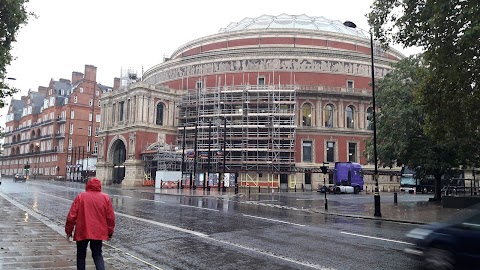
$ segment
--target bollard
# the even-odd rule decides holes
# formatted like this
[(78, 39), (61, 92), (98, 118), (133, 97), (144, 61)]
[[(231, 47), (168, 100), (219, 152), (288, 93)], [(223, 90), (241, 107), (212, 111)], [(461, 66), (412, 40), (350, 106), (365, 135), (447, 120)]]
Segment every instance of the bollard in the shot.
[(397, 194), (398, 193), (394, 192), (394, 203), (397, 203), (398, 202), (397, 198)]
[(163, 181), (161, 179), (160, 184), (160, 189), (164, 188), (163, 187)]
[(250, 184), (248, 187), (248, 193), (250, 196), (251, 191), (250, 190)]
[(258, 187), (258, 192), (261, 193), (260, 184)]
[(304, 184), (302, 182), (302, 192), (306, 191), (304, 189)]
[(294, 187), (294, 192), (298, 191), (296, 189), (296, 183)]
[(180, 182), (178, 180), (177, 185), (177, 189), (180, 189)]

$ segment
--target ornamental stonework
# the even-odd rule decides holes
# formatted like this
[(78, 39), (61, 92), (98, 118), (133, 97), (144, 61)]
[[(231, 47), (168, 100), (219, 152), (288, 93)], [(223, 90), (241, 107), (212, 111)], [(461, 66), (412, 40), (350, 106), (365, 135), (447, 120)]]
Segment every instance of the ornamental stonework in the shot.
[[(212, 74), (219, 74), (227, 72), (233, 72), (270, 71), (275, 71), (316, 72), (331, 73), (346, 74), (362, 76), (371, 76), (371, 65), (367, 64), (352, 63), (343, 61), (315, 60), (310, 59), (301, 58), (297, 59), (264, 59), (236, 60), (224, 61), (200, 64), (196, 64), (174, 68), (170, 68), (166, 70), (160, 71), (144, 80), (152, 84), (159, 84), (170, 81), (188, 77), (202, 76)], [(391, 69), (377, 67), (375, 70), (375, 76), (380, 78), (385, 76)]]

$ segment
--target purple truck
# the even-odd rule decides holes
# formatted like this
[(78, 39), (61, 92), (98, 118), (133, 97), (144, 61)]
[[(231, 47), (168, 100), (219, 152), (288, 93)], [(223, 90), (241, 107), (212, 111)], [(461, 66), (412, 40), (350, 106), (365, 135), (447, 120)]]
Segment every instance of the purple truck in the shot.
[(363, 176), (361, 172), (362, 168), (360, 164), (352, 162), (336, 162), (334, 170), (334, 185), (335, 183), (334, 192), (337, 193), (353, 193), (357, 194), (363, 190), (364, 182)]

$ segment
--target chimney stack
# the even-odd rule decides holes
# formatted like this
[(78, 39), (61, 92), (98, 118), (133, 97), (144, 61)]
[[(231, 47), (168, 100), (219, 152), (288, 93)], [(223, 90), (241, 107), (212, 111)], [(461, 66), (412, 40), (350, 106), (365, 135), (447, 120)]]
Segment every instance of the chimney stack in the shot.
[(79, 81), (83, 79), (83, 73), (78, 72), (74, 71), (73, 73), (72, 71), (72, 84), (75, 84)]
[(114, 80), (113, 91), (118, 90), (119, 90), (120, 86), (120, 78), (114, 78)]
[(96, 72), (97, 68), (95, 66), (91, 65), (85, 65), (85, 80), (92, 82), (96, 82)]

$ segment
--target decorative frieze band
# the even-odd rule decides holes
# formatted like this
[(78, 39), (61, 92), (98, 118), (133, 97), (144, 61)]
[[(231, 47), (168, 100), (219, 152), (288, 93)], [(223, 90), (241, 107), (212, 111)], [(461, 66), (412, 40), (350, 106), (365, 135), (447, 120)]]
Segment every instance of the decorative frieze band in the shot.
[[(144, 80), (145, 81), (152, 84), (160, 84), (166, 82), (183, 78), (210, 75), (215, 74), (219, 74), (227, 72), (275, 71), (316, 72), (345, 74), (361, 76), (371, 76), (371, 65), (368, 64), (354, 63), (343, 61), (319, 60), (301, 58), (296, 59), (258, 59), (230, 60), (207, 63), (187, 65), (160, 71)], [(379, 78), (384, 77), (391, 69), (378, 66), (375, 70), (375, 76)]]

